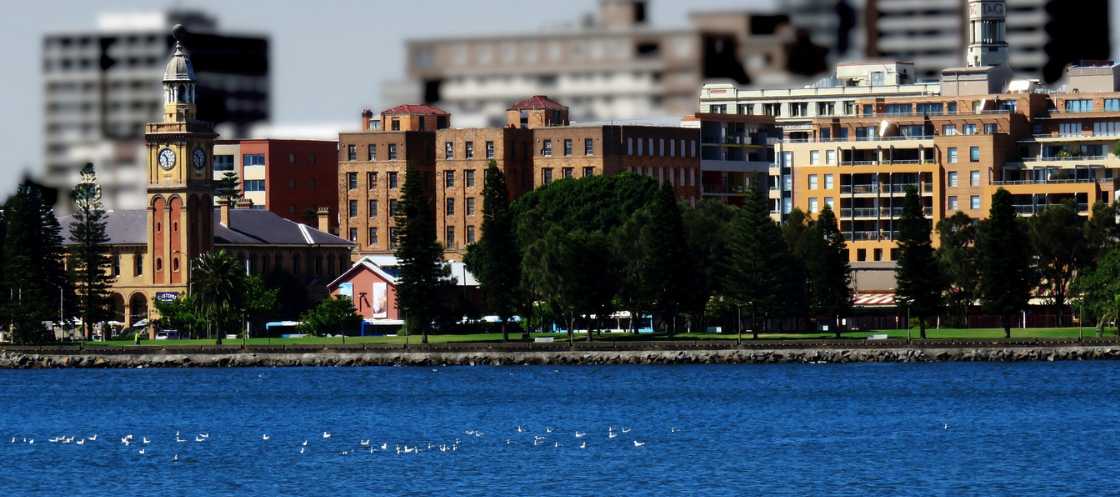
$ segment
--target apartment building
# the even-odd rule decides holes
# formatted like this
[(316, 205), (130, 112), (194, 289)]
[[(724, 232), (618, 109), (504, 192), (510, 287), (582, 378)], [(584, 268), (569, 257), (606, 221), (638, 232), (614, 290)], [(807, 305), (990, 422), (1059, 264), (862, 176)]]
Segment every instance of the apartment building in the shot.
[(773, 142), (782, 138), (784, 132), (776, 125), (774, 116), (754, 116), (727, 114), (697, 113), (682, 120), (682, 127), (699, 129), (701, 138), (701, 197), (739, 206), (744, 203), (746, 195), (754, 181), (763, 181), (764, 189), (770, 188), (766, 182), (771, 165), (776, 162)]
[[(417, 135), (410, 152), (428, 160), (417, 161), (436, 216), (437, 236), (450, 259), (459, 260), (467, 246), (481, 239), (484, 177), (491, 160), (504, 172), (512, 201), (534, 189), (564, 179), (629, 172), (650, 175), (674, 185), (678, 197), (695, 202), (701, 194), (699, 129), (672, 126), (606, 125), (571, 125), (568, 108), (540, 94), (508, 108), (506, 127), (476, 128), (450, 128), (442, 119), (436, 129), (420, 131), (421, 116), (426, 127), (432, 125), (431, 117), (451, 117), (444, 111), (426, 106), (402, 106), (383, 113), (379, 123), (372, 119), (372, 113), (365, 114), (363, 128), (372, 131), (340, 134), (340, 157), (340, 230), (358, 244), (358, 256), (384, 254), (395, 251), (393, 232), (396, 205), (407, 159), (380, 156), (372, 150), (401, 141), (401, 132)], [(418, 131), (385, 131), (385, 121), (402, 112), (398, 117), (402, 130), (414, 125)]]
[(283, 218), (299, 223), (316, 222), (305, 214), (327, 208), (328, 227), (323, 230), (338, 234), (338, 141), (324, 140), (247, 139), (243, 140), (217, 140), (214, 145), (213, 179), (216, 185), (227, 172), (234, 172), (239, 180), (243, 198), (252, 202), (252, 208), (268, 210)]
[[(219, 31), (215, 18), (196, 11), (173, 10), (148, 13), (110, 14), (99, 16), (95, 30), (48, 33), (42, 39), (42, 59), (44, 126), (43, 184), (67, 192), (78, 182), (80, 169), (88, 162), (95, 163), (107, 208), (144, 208), (146, 183), (144, 135), (146, 123), (161, 118), (163, 94), (158, 82), (175, 41), (169, 34), (172, 25), (181, 24), (188, 30), (190, 53), (198, 79), (197, 94), (198, 118), (216, 123), (222, 135), (242, 135), (252, 123), (267, 120), (269, 114), (268, 37)], [(61, 213), (71, 212), (72, 207), (64, 194), (56, 208)]]

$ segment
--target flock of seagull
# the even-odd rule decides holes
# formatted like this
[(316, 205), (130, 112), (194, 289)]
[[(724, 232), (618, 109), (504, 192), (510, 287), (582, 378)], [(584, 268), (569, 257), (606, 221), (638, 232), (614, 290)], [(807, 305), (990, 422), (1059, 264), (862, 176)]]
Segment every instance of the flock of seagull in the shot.
[[(373, 453), (382, 452), (399, 454), (417, 454), (425, 452), (458, 452), (464, 441), (456, 437), (454, 443), (405, 445), (396, 444), (391, 447), (389, 443), (374, 444), (368, 439), (358, 439), (358, 445), (340, 451), (341, 455), (348, 455), (363, 452)], [(533, 435), (532, 446), (551, 446), (557, 448), (566, 446), (556, 428), (547, 427), (544, 435)], [(71, 436), (57, 436), (46, 441), (53, 444), (66, 444), (85, 445), (99, 440), (97, 434), (82, 438)], [(142, 456), (147, 453), (147, 446), (153, 441), (145, 436), (138, 440), (130, 433), (120, 439), (120, 443), (125, 447), (139, 446), (137, 453)], [(177, 443), (205, 443), (211, 438), (209, 433), (184, 438), (178, 430), (173, 441)], [(608, 427), (607, 439), (614, 439), (630, 433), (632, 429)], [(576, 430), (573, 438), (580, 442), (576, 447), (580, 449), (589, 449), (588, 442), (584, 439), (589, 433)], [(36, 444), (35, 438), (12, 437), (11, 444)], [(478, 439), (487, 434), (478, 430), (465, 430), (464, 435)], [(305, 439), (298, 445), (300, 454), (308, 453), (310, 439)], [(512, 438), (506, 438), (505, 445), (518, 445), (522, 443), (529, 444), (526, 439), (519, 441)], [(261, 436), (260, 442), (267, 443), (274, 439), (266, 433)], [(633, 447), (643, 447), (647, 443), (634, 439), (632, 443)], [(519, 433), (530, 433), (529, 429), (520, 425), (515, 429)], [(321, 439), (331, 439), (333, 434), (323, 431)], [(175, 462), (181, 461), (176, 453), (170, 461)], [(670, 433), (680, 433), (676, 428), (671, 428)]]

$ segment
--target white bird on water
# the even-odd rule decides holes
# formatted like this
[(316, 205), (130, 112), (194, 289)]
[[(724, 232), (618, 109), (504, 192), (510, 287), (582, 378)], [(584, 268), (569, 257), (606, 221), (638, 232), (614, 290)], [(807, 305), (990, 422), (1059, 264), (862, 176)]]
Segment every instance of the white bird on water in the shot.
[(84, 445), (85, 441), (85, 439), (83, 439), (76, 442), (77, 445)]
[(151, 442), (145, 436), (142, 440), (143, 444), (148, 444)]
[(381, 447), (382, 450), (387, 450), (387, 443), (384, 443)]
[(208, 433), (206, 434), (200, 434), (199, 436), (203, 438), (209, 438), (210, 435)]
[(300, 454), (304, 454), (305, 448), (303, 447), (301, 447)]
[(517, 427), (517, 431), (519, 432), (523, 432), (528, 430), (524, 430), (520, 425)]
[(622, 428), (622, 433), (629, 433), (631, 430), (627, 428)]
[(173, 457), (172, 462), (178, 462), (179, 459), (177, 454)]
[(550, 427), (546, 427), (546, 433), (551, 433), (555, 430), (554, 429)]
[(580, 446), (581, 449), (586, 449), (586, 442), (583, 442)]
[(138, 451), (140, 455), (144, 455), (146, 449), (141, 449)]
[(585, 433), (581, 433), (577, 431), (575, 433), (575, 437), (577, 438), (581, 438), (585, 436), (587, 434)]
[(944, 429), (946, 430), (952, 427), (952, 425), (948, 424), (944, 424)]
[(205, 438), (197, 437), (196, 437), (195, 441), (198, 442), (204, 442), (206, 440)]
[(619, 435), (613, 432), (610, 432), (609, 434), (609, 438), (615, 438)]
[(262, 440), (266, 441), (271, 439), (270, 438), (267, 434), (266, 434), (262, 434)]
[(639, 442), (635, 440), (634, 443), (633, 441), (635, 447), (639, 447), (645, 445), (645, 443), (643, 442)]
[(92, 441), (96, 441), (98, 436), (98, 435), (95, 434), (95, 435), (89, 437), (88, 440)]
[(308, 441), (306, 439), (302, 444), (303, 446), (307, 446), (308, 445)]
[(363, 440), (365, 441), (360, 441), (360, 445), (363, 446), (369, 446), (370, 442), (369, 440)]
[(323, 432), (323, 437), (324, 439), (331, 438), (331, 434), (326, 432)]

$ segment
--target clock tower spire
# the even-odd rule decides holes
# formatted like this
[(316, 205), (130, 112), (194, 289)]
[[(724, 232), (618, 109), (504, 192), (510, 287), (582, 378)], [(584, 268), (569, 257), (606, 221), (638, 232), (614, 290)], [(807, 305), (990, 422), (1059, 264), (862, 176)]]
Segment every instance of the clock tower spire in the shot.
[(184, 51), (183, 42), (186, 33), (182, 25), (176, 25), (171, 32), (176, 40), (174, 50), (163, 77), (164, 103), (163, 122), (148, 124), (145, 137), (148, 163), (147, 206), (148, 260), (144, 261), (146, 274), (154, 285), (163, 287), (162, 291), (185, 292), (189, 280), (191, 263), (197, 256), (213, 248), (213, 184), (212, 175), (213, 140), (217, 137), (212, 123), (196, 120), (196, 79), (191, 61)]

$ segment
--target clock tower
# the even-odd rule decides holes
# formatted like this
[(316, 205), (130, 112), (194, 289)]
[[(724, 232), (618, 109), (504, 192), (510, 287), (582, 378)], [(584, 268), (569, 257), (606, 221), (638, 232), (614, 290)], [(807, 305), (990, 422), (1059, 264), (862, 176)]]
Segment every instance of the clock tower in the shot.
[(147, 124), (145, 139), (147, 150), (147, 254), (144, 273), (160, 291), (185, 293), (189, 280), (191, 262), (200, 255), (212, 249), (214, 243), (213, 226), (213, 191), (212, 168), (214, 132), (213, 124), (196, 120), (196, 80), (190, 59), (184, 54), (182, 43), (186, 31), (180, 24), (172, 28), (176, 42), (174, 52), (166, 68), (163, 80), (163, 122)]

